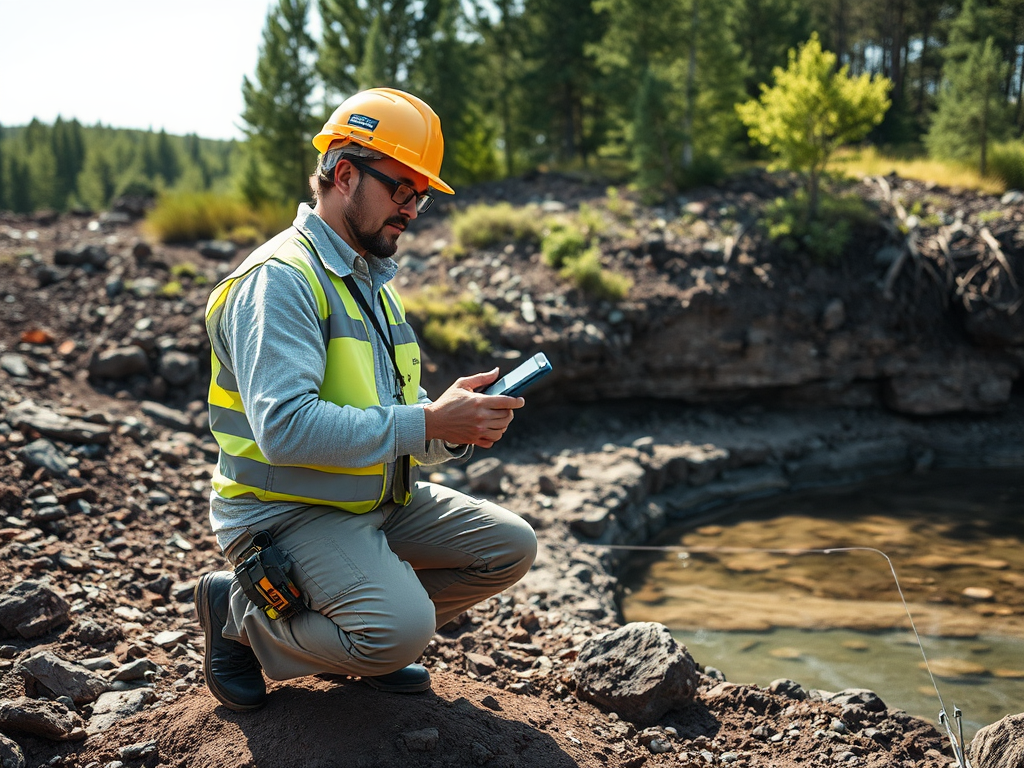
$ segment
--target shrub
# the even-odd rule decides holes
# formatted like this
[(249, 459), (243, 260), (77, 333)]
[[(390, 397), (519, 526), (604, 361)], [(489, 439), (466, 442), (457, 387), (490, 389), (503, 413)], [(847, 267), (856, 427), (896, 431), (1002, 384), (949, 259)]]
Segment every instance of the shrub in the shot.
[(453, 215), (451, 224), (454, 235), (458, 244), (465, 248), (482, 248), (508, 240), (526, 241), (535, 244), (540, 241), (541, 225), (537, 211), (534, 207), (516, 208), (505, 201), (494, 205), (477, 204)]
[(623, 223), (628, 223), (632, 221), (634, 214), (635, 205), (632, 201), (621, 196), (618, 188), (613, 186), (609, 186), (606, 191), (605, 207), (613, 216)]
[(627, 295), (633, 284), (631, 279), (624, 275), (603, 269), (601, 265), (599, 248), (595, 246), (587, 250), (575, 258), (568, 261), (561, 271), (562, 277), (571, 280), (584, 292), (596, 298), (615, 301), (623, 299)]
[(486, 330), (496, 324), (496, 311), (491, 305), (483, 305), (466, 295), (456, 297), (442, 287), (432, 285), (421, 292), (408, 295), (404, 301), (407, 314), (421, 326), (420, 335), (428, 345), (439, 351), (452, 354), (464, 351), (469, 351), (481, 354), (490, 350), (490, 343), (486, 337)]
[(570, 224), (554, 227), (545, 235), (541, 243), (541, 249), (544, 261), (549, 266), (555, 269), (560, 269), (569, 261), (580, 256), (587, 247), (587, 240), (579, 229)]
[(227, 239), (239, 246), (250, 246), (258, 244), (264, 237), (261, 231), (254, 226), (248, 224), (244, 224), (235, 227), (228, 232)]
[(176, 279), (187, 278), (191, 279), (196, 277), (199, 273), (196, 266), (190, 262), (182, 262), (171, 267), (170, 272)]
[(223, 238), (230, 232), (241, 226), (250, 226), (265, 238), (285, 228), (295, 215), (289, 205), (267, 202), (254, 209), (238, 197), (207, 192), (175, 192), (160, 196), (156, 205), (147, 215), (146, 226), (162, 242), (192, 242), (205, 239)]
[(999, 143), (989, 148), (988, 167), (989, 174), (1001, 180), (1007, 189), (1024, 189), (1024, 141)]
[(182, 295), (184, 289), (182, 283), (177, 280), (172, 280), (163, 285), (159, 291), (162, 296), (166, 298), (176, 298)]
[(821, 196), (816, 218), (810, 218), (809, 198), (806, 190), (800, 190), (792, 198), (778, 198), (767, 206), (762, 222), (767, 228), (770, 239), (776, 241), (786, 250), (793, 252), (802, 251), (821, 263), (833, 263), (841, 257), (851, 237), (854, 226), (868, 224), (876, 219), (876, 215), (861, 198), (855, 195), (836, 196), (825, 194)]

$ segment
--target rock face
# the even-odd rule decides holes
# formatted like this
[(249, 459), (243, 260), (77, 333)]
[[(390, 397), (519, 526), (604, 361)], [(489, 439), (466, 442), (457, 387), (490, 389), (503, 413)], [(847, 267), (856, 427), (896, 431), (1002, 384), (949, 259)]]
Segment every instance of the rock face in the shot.
[(1004, 717), (1005, 718), (978, 731), (970, 745), (970, 757), (974, 768), (1024, 768), (1024, 713)]
[(651, 725), (671, 709), (681, 707), (692, 701), (698, 686), (698, 675), (694, 661), (684, 646), (678, 645), (664, 625), (651, 622), (629, 623), (614, 631), (587, 641), (580, 651), (574, 675), (577, 685), (578, 698), (612, 710), (625, 719), (642, 726)]

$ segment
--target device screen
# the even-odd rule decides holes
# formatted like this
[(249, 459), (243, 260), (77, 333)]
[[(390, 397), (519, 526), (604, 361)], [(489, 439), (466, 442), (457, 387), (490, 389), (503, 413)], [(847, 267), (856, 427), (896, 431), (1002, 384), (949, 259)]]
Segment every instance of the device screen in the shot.
[(516, 394), (537, 378), (551, 370), (551, 365), (543, 353), (538, 353), (486, 389), (484, 393), (489, 395), (506, 394), (512, 395)]

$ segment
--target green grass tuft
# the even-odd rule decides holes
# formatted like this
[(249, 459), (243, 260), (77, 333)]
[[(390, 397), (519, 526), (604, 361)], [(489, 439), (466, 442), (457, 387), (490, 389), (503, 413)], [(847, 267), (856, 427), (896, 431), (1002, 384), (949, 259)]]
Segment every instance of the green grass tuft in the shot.
[(627, 276), (601, 268), (600, 248), (594, 246), (573, 259), (569, 260), (560, 272), (561, 276), (572, 281), (584, 292), (595, 298), (618, 301), (626, 297), (633, 284), (632, 280)]
[(542, 223), (535, 207), (516, 208), (505, 201), (494, 205), (477, 204), (453, 215), (451, 225), (457, 244), (463, 248), (483, 248), (506, 241), (521, 241), (537, 244), (540, 240)]
[(429, 346), (436, 350), (450, 354), (462, 352), (487, 353), (491, 347), (486, 335), (488, 329), (496, 324), (497, 312), (491, 305), (482, 305), (467, 295), (456, 296), (439, 286), (430, 286), (420, 292), (406, 296), (404, 302), (407, 314), (421, 326), (420, 335)]
[(171, 243), (223, 238), (241, 226), (251, 227), (263, 237), (268, 237), (285, 228), (295, 215), (290, 205), (266, 203), (254, 209), (240, 198), (208, 192), (179, 192), (161, 195), (156, 205), (147, 215), (146, 226), (161, 242)]

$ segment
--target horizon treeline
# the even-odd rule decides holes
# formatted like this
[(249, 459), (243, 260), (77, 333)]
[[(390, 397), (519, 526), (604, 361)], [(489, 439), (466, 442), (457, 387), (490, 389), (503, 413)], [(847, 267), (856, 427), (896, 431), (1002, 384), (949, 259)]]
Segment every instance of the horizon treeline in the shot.
[(18, 210), (75, 205), (101, 207), (127, 191), (199, 190), (233, 191), (251, 202), (308, 199), (307, 179), (316, 159), (310, 140), (341, 100), (368, 86), (398, 87), (423, 97), (440, 115), (447, 145), (442, 176), (457, 185), (544, 169), (587, 170), (632, 183), (656, 195), (715, 180), (734, 163), (762, 159), (764, 150), (752, 147), (735, 106), (758, 96), (790, 54), (815, 34), (852, 76), (866, 73), (892, 80), (891, 107), (866, 141), (895, 155), (920, 155), (985, 165), (987, 146), (1000, 141), (1019, 141), (1024, 127), (1024, 0), (678, 0), (281, 0), (267, 13), (255, 76), (243, 78), (245, 143), (77, 125), (75, 121), (2, 130), (0, 141), (0, 206)]
[(164, 191), (200, 192), (233, 190), (241, 152), (237, 141), (203, 139), (194, 134), (177, 136), (161, 131), (116, 128), (100, 125), (84, 126), (77, 121), (58, 117), (52, 126), (34, 118), (26, 127), (0, 127), (0, 208), (21, 213), (44, 209), (62, 211), (76, 209), (103, 210), (121, 196), (148, 198)]

